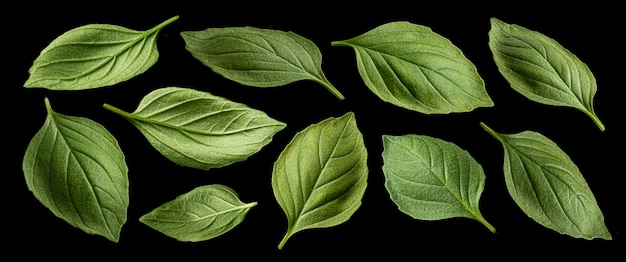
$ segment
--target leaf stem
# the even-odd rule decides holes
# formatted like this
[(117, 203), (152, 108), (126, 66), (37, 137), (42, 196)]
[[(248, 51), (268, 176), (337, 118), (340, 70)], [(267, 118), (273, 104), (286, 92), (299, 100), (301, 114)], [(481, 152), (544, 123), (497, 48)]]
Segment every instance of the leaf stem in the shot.
[(482, 122), (480, 122), (480, 126), (485, 130), (491, 135), (498, 140), (498, 141), (503, 142), (501, 138), (499, 133), (496, 132), (492, 129)]
[(154, 31), (159, 30), (170, 24), (175, 21), (179, 19), (179, 16), (177, 15), (161, 23), (149, 30), (150, 31)]
[(105, 103), (103, 106), (106, 109), (121, 116), (125, 118), (131, 118), (130, 113), (129, 113), (111, 105)]
[(338, 89), (337, 89), (326, 79), (317, 80), (317, 82), (318, 82), (328, 89), (332, 94), (340, 100), (344, 100), (345, 98)]
[(279, 244), (278, 247), (279, 250), (283, 250), (282, 249), (292, 234), (291, 231), (291, 227), (282, 239)]
[(591, 118), (601, 131), (605, 131), (605, 127), (604, 125), (594, 112), (590, 111), (585, 111), (586, 114)]
[(481, 216), (477, 217), (477, 221), (478, 221), (484, 225), (486, 227), (493, 233), (497, 232), (496, 231), (495, 227), (493, 226), (480, 215)]

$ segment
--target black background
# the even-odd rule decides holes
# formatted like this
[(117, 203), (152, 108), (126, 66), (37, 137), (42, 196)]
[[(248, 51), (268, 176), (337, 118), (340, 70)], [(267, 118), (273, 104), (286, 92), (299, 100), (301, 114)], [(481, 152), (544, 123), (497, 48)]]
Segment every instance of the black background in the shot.
[[(621, 37), (623, 17), (618, 6), (602, 6), (592, 3), (566, 8), (522, 1), (489, 6), (445, 2), (431, 5), (385, 1), (358, 4), (289, 2), (240, 2), (189, 4), (177, 1), (159, 1), (146, 6), (117, 3), (86, 2), (82, 5), (35, 4), (4, 10), (2, 40), (5, 54), (3, 90), (10, 90), (3, 103), (5, 149), (2, 208), (4, 253), (15, 253), (22, 257), (75, 258), (108, 256), (122, 258), (132, 253), (143, 259), (151, 257), (194, 258), (208, 260), (230, 258), (320, 258), (332, 260), (378, 255), (382, 258), (403, 257), (412, 260), (459, 257), (492, 257), (506, 258), (589, 255), (595, 257), (624, 258), (624, 216), (623, 151), (623, 103), (621, 97), (624, 58)], [(29, 142), (45, 121), (44, 97), (48, 97), (54, 110), (62, 114), (87, 117), (105, 126), (118, 140), (129, 166), (130, 202), (127, 219), (118, 244), (99, 236), (89, 235), (57, 218), (36, 200), (26, 186), (21, 168), (23, 155)], [(385, 23), (403, 20), (424, 25), (452, 41), (477, 67), (496, 106), (459, 114), (427, 115), (402, 109), (382, 101), (369, 91), (360, 78), (353, 50), (346, 47), (331, 47), (330, 41), (352, 38)], [(270, 116), (287, 124), (286, 128), (275, 135), (272, 142), (247, 160), (226, 167), (204, 171), (178, 166), (159, 154), (132, 125), (122, 118), (101, 108), (105, 102), (127, 111), (133, 111), (143, 96), (155, 89), (168, 86), (188, 87), (209, 92), (266, 112)], [(276, 248), (286, 231), (286, 218), (273, 196), (271, 182), (272, 164), (295, 133), (326, 118), (340, 116), (349, 111), (354, 111), (368, 150), (369, 179), (362, 205), (348, 221), (335, 227), (302, 231), (293, 235), (282, 251)], [(577, 164), (595, 195), (613, 240), (582, 240), (559, 234), (538, 224), (523, 214), (507, 193), (502, 172), (503, 152), (500, 144), (478, 125), (482, 121), (500, 133), (515, 133), (527, 130), (540, 132), (557, 143)], [(481, 213), (498, 231), (494, 234), (476, 221), (460, 218), (437, 221), (414, 220), (397, 209), (385, 191), (381, 155), (383, 134), (397, 135), (414, 134), (428, 135), (450, 141), (467, 150), (483, 167), (487, 178), (480, 204)], [(157, 63), (145, 73), (111, 87), (73, 92), (22, 88), (32, 62), (49, 42), (67, 30), (90, 23), (115, 24), (138, 30), (146, 30), (175, 15), (181, 18), (162, 30), (157, 41), (160, 57)], [(302, 81), (275, 88), (247, 87), (225, 79), (197, 61), (186, 50), (179, 32), (225, 26), (250, 26), (294, 32), (315, 42), (323, 55), (322, 67), (327, 77), (347, 98), (341, 102), (317, 82)], [(575, 109), (537, 104), (516, 93), (498, 72), (487, 44), (491, 16), (541, 32), (555, 39), (586, 63), (597, 78), (598, 88), (594, 102), (597, 114), (607, 127), (602, 133), (585, 114)], [(218, 238), (198, 243), (178, 242), (140, 223), (137, 218), (158, 206), (198, 186), (217, 183), (232, 187), (244, 202), (258, 202), (240, 225)]]

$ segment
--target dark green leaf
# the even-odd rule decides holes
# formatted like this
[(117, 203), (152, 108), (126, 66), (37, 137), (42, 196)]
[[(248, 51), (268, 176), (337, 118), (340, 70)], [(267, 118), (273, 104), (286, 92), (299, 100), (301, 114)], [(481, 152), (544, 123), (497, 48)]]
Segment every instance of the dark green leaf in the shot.
[(284, 128), (285, 124), (269, 117), (263, 112), (209, 93), (186, 88), (172, 87), (158, 89), (150, 93), (143, 98), (135, 112), (128, 113), (107, 104), (103, 107), (124, 117), (137, 127), (152, 145), (156, 149), (169, 159), (180, 165), (206, 170), (227, 165), (247, 159), (251, 155), (259, 151), (272, 140), (273, 135)]
[(311, 41), (292, 32), (286, 32), (275, 30), (250, 27), (228, 27), (226, 28), (211, 28), (201, 31), (188, 31), (180, 33), (186, 43), (186, 49), (197, 59), (217, 73), (229, 79), (245, 85), (259, 87), (272, 87), (285, 85), (300, 80), (309, 80), (317, 82), (324, 86), (338, 98), (343, 99), (343, 95), (328, 81), (322, 71), (321, 64), (322, 56), (316, 45)]
[(435, 138), (415, 135), (395, 136), (383, 135), (383, 142), (384, 148), (383, 155), (383, 170), (386, 180), (385, 185), (393, 201), (397, 204), (401, 211), (417, 219), (430, 220), (437, 220), (458, 217), (464, 217), (476, 220), (486, 226), (490, 231), (495, 232), (495, 228), (484, 219), (479, 209), (479, 201), (484, 187), (485, 175), (481, 166), (469, 153), (452, 143)]
[(596, 238), (613, 239), (604, 223), (604, 217), (590, 188), (578, 168), (566, 153), (553, 141), (538, 133), (530, 131), (526, 131), (516, 134), (499, 134), (481, 122), (481, 126), (502, 144), (504, 148), (504, 173), (506, 185), (509, 193), (518, 206), (531, 218), (540, 224), (557, 232), (579, 238), (590, 239)]
[(280, 250), (292, 235), (302, 230), (335, 226), (348, 220), (359, 207), (367, 185), (367, 154), (362, 135), (357, 127), (354, 114), (350, 112), (339, 118), (330, 118), (308, 127), (297, 134), (281, 153), (274, 165), (272, 180), (272, 185), (275, 197), (287, 216), (288, 226), (287, 232), (279, 245)]
[(115, 25), (101, 24), (90, 24), (73, 29), (61, 35), (50, 43), (35, 60), (29, 71), (30, 75), (24, 86), (29, 87), (41, 87), (54, 90), (79, 90), (110, 86), (129, 79), (144, 72), (156, 63), (159, 55), (156, 46), (156, 37), (162, 28), (178, 19), (177, 15), (147, 31), (137, 31)]
[(43, 126), (32, 139), (27, 148), (22, 165), (26, 182), (29, 189), (40, 202), (58, 217), (88, 233), (101, 235), (114, 242), (119, 240), (121, 228), (126, 221), (127, 209), (129, 202), (127, 168), (124, 156), (116, 140), (104, 127), (86, 118), (62, 115), (53, 111), (46, 98), (47, 118)]
[(140, 218), (141, 222), (166, 235), (181, 241), (186, 241), (195, 242), (208, 240), (219, 236), (229, 231), (241, 223), (251, 208), (257, 205), (257, 202), (247, 203), (243, 203), (232, 189), (222, 185), (208, 185), (198, 187), (189, 192), (179, 196), (175, 199), (160, 206)]
[(602, 130), (606, 129), (595, 113), (593, 107), (593, 98), (597, 89), (595, 77), (585, 63), (554, 40), (538, 32), (515, 25), (507, 24), (492, 17), (489, 35), (489, 46), (496, 64), (500, 72), (510, 84), (513, 89), (533, 101), (549, 105), (573, 107), (587, 114), (597, 125)]
[(471, 111), (478, 107), (490, 107), (494, 104), (486, 92), (483, 80), (478, 73), (476, 68), (463, 54), (460, 49), (455, 46), (447, 39), (433, 32), (427, 27), (406, 22), (392, 22), (378, 27), (361, 35), (348, 40), (331, 42), (335, 46), (346, 46), (351, 47), (355, 50), (358, 70), (367, 87), (382, 100), (407, 109), (428, 114), (441, 114)]

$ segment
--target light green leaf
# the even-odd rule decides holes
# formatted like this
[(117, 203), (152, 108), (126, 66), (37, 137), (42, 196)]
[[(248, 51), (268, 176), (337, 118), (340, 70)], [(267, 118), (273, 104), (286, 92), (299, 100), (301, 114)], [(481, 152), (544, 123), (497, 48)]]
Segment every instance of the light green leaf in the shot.
[(132, 113), (128, 113), (105, 103), (105, 108), (124, 117), (137, 127), (152, 145), (156, 149), (167, 158), (180, 165), (204, 170), (224, 166), (247, 159), (251, 155), (259, 151), (272, 140), (274, 134), (283, 129), (287, 125), (269, 117), (263, 112), (209, 93), (186, 88), (168, 87), (155, 90), (144, 97), (136, 110)]
[(358, 70), (367, 87), (383, 101), (411, 110), (427, 114), (445, 114), (455, 112), (467, 112), (479, 107), (490, 107), (494, 104), (486, 92), (484, 82), (478, 73), (476, 67), (465, 57), (461, 51), (447, 39), (433, 32), (427, 27), (406, 22), (392, 22), (378, 27), (359, 36), (347, 40), (331, 42), (333, 46), (346, 46), (351, 47), (355, 50)]
[(257, 202), (247, 203), (243, 203), (232, 189), (222, 185), (208, 185), (198, 187), (189, 192), (179, 196), (175, 199), (160, 206), (139, 218), (141, 222), (162, 233), (177, 240), (195, 242), (208, 240), (219, 236), (229, 231), (241, 223), (251, 208), (257, 205)]
[(36, 134), (28, 145), (23, 161), (22, 166), (27, 186), (37, 199), (54, 214), (68, 223), (90, 234), (101, 235), (114, 242), (118, 242), (121, 228), (126, 221), (127, 209), (129, 202), (127, 168), (124, 156), (115, 138), (103, 127), (97, 123), (86, 118), (63, 115), (53, 111), (48, 100), (46, 98), (47, 117), (43, 126)]
[(178, 19), (177, 15), (146, 31), (137, 31), (115, 25), (101, 24), (90, 24), (73, 29), (63, 34), (51, 42), (34, 61), (32, 66), (29, 70), (30, 76), (23, 86), (28, 87), (40, 87), (55, 90), (79, 90), (110, 86), (127, 80), (144, 72), (156, 63), (159, 55), (156, 46), (156, 37), (162, 28)]
[(257, 87), (271, 87), (282, 86), (300, 80), (311, 80), (323, 85), (339, 99), (344, 99), (343, 95), (328, 81), (322, 71), (321, 64), (322, 56), (316, 45), (310, 40), (291, 32), (250, 27), (229, 27), (225, 28), (211, 28), (201, 31), (190, 31), (182, 32), (181, 35), (186, 43), (186, 49), (197, 59), (217, 73), (240, 84)]
[(359, 207), (367, 185), (367, 154), (362, 135), (358, 129), (354, 114), (350, 112), (339, 118), (329, 118), (317, 124), (312, 125), (298, 133), (286, 147), (274, 164), (272, 180), (272, 186), (276, 199), (287, 216), (288, 226), (287, 232), (278, 246), (280, 250), (290, 237), (297, 232), (307, 229), (332, 227), (347, 221)]
[(383, 171), (386, 179), (385, 186), (391, 198), (401, 211), (416, 219), (429, 220), (437, 220), (458, 217), (464, 217), (476, 220), (486, 226), (490, 231), (495, 232), (495, 228), (485, 220), (479, 209), (479, 200), (484, 188), (485, 175), (481, 166), (468, 152), (449, 142), (426, 136), (411, 135), (397, 136), (383, 135), (383, 142), (384, 148), (383, 155)]
[(555, 143), (541, 134), (530, 131), (526, 131), (516, 134), (501, 134), (494, 131), (482, 122), (482, 127), (502, 144), (504, 148), (504, 173), (506, 185), (509, 193), (521, 210), (538, 223), (557, 232), (578, 238), (591, 239), (596, 238), (613, 239), (604, 223), (604, 217), (590, 188), (578, 168), (566, 153)]
[(533, 101), (549, 105), (573, 107), (587, 114), (602, 131), (605, 127), (595, 113), (593, 107), (593, 98), (597, 90), (596, 79), (586, 64), (554, 40), (538, 32), (527, 29), (517, 25), (507, 24), (493, 17), (489, 34), (489, 46), (492, 52), (494, 60), (500, 72), (509, 83), (513, 89)]

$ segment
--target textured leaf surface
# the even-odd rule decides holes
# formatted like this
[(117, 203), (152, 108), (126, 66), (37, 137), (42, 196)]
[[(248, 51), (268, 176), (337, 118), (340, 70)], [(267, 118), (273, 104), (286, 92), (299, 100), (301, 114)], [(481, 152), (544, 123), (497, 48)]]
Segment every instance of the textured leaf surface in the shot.
[(383, 135), (384, 150), (382, 155), (384, 160), (383, 171), (386, 179), (385, 186), (391, 198), (398, 206), (401, 211), (416, 219), (435, 220), (457, 217), (465, 217), (478, 221), (487, 227), (490, 231), (495, 232), (495, 228), (484, 219), (479, 209), (479, 200), (484, 188), (485, 175), (480, 164), (473, 159), (469, 153), (452, 143), (431, 137), (414, 135), (395, 136)]
[(467, 112), (479, 107), (490, 107), (494, 104), (486, 92), (484, 82), (478, 73), (476, 67), (464, 56), (462, 52), (447, 39), (433, 32), (427, 27), (406, 22), (392, 22), (378, 27), (359, 36), (346, 40), (333, 42), (333, 46), (346, 46), (351, 47), (355, 50), (358, 70), (367, 87), (382, 100), (407, 109), (428, 114), (444, 114), (454, 112)]
[(244, 160), (253, 154), (259, 151), (272, 140), (274, 134), (283, 129), (287, 125), (269, 117), (263, 112), (209, 93), (186, 88), (168, 87), (155, 90), (144, 97), (136, 110), (132, 113), (128, 113), (107, 104), (103, 105), (108, 109), (124, 117), (137, 127), (152, 145), (156, 149), (169, 159), (180, 165), (206, 170), (227, 165)]
[(596, 79), (586, 64), (554, 40), (538, 32), (521, 27), (517, 25), (507, 24), (492, 17), (489, 35), (489, 46), (493, 54), (494, 60), (500, 72), (510, 84), (512, 88), (529, 99), (543, 104), (572, 107), (582, 111), (592, 118), (601, 130), (606, 129), (595, 113), (593, 107), (593, 98), (597, 90)]
[(322, 71), (321, 64), (322, 56), (316, 45), (311, 41), (292, 32), (250, 27), (228, 27), (226, 28), (211, 28), (201, 31), (188, 31), (180, 33), (186, 43), (186, 49), (197, 59), (217, 73), (229, 79), (245, 85), (259, 87), (269, 87), (282, 86), (300, 80), (309, 80), (317, 82), (323, 85), (337, 97), (343, 100), (343, 95), (328, 81)]
[(590, 188), (578, 168), (566, 153), (561, 150), (559, 146), (551, 140), (536, 132), (527, 131), (516, 134), (499, 134), (481, 122), (484, 129), (501, 142), (504, 148), (504, 173), (506, 185), (509, 193), (518, 206), (531, 218), (540, 224), (557, 232), (579, 238), (590, 239), (596, 238), (613, 239), (604, 223), (604, 217)]
[(129, 202), (127, 168), (124, 156), (116, 140), (104, 127), (86, 118), (62, 115), (53, 111), (46, 98), (47, 117), (43, 126), (36, 134), (27, 147), (22, 166), (28, 188), (40, 202), (58, 217), (88, 233), (101, 235), (114, 242), (119, 240), (121, 228), (126, 221), (127, 209)]
[(287, 217), (288, 223), (287, 233), (279, 245), (281, 249), (289, 238), (295, 233), (306, 229), (331, 227), (347, 221), (359, 207), (367, 185), (367, 154), (362, 135), (358, 129), (354, 114), (350, 112), (339, 118), (330, 118), (308, 127), (296, 135), (280, 155), (274, 165), (272, 184), (274, 195)]
[(156, 38), (161, 29), (179, 18), (176, 16), (146, 31), (138, 31), (115, 25), (101, 24), (90, 24), (73, 29), (61, 35), (50, 43), (35, 60), (29, 71), (30, 75), (24, 86), (29, 87), (41, 87), (56, 90), (81, 90), (109, 86), (129, 79), (144, 72), (157, 62), (159, 54), (156, 45)]
[(229, 231), (241, 223), (251, 208), (257, 205), (257, 202), (247, 203), (242, 202), (237, 195), (232, 189), (222, 185), (208, 185), (198, 187), (189, 192), (179, 196), (175, 199), (160, 206), (140, 218), (141, 222), (162, 233), (177, 240), (195, 242), (208, 240), (219, 236)]

